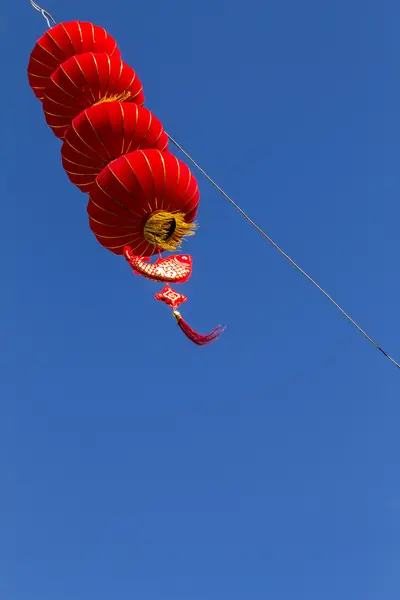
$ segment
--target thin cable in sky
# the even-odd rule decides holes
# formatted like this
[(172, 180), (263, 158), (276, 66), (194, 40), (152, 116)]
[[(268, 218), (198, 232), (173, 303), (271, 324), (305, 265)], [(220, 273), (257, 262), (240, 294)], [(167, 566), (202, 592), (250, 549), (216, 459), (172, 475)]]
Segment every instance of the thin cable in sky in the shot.
[(381, 346), (370, 337), (330, 295), (305, 271), (258, 225), (252, 219), (199, 165), (183, 148), (180, 144), (167, 134), (172, 143), (181, 151), (196, 168), (225, 198), (282, 256), (299, 272), (321, 292), (340, 312), (367, 340), (397, 367), (400, 369), (400, 364), (384, 351)]

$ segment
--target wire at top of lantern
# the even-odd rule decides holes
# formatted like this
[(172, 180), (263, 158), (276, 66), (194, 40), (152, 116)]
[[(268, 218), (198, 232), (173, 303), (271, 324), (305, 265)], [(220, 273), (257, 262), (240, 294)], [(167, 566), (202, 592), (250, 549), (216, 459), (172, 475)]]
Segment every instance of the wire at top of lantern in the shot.
[(43, 17), (46, 21), (49, 28), (53, 27), (52, 26), (57, 24), (55, 20), (49, 12), (38, 5), (34, 0), (30, 0), (30, 3), (34, 9), (41, 13)]

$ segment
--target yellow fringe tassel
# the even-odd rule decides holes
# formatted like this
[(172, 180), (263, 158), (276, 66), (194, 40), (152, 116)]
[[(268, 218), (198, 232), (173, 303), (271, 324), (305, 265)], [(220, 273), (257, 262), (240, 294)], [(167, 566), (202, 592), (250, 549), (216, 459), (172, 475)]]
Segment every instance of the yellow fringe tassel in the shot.
[(107, 102), (123, 102), (129, 99), (131, 95), (131, 92), (127, 91), (117, 94), (107, 94), (99, 100), (99, 101), (95, 103), (95, 105)]
[(180, 212), (176, 213), (172, 213), (164, 211), (159, 211), (152, 214), (147, 221), (144, 228), (144, 236), (147, 241), (152, 244), (158, 246), (167, 251), (177, 251), (181, 246), (183, 237), (194, 235), (197, 228), (196, 223), (189, 223), (185, 221), (185, 214)]

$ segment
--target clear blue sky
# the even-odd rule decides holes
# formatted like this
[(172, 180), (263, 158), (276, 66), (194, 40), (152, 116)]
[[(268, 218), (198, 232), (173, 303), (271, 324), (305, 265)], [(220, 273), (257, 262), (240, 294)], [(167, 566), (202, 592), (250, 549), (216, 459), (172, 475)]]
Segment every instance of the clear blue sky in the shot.
[[(46, 23), (25, 1), (5, 2), (0, 15), (2, 68), (1, 221), (2, 291), (0, 299), (2, 330), (0, 453), (1, 482), (0, 597), (9, 600), (392, 600), (400, 598), (400, 373), (376, 351), (201, 178), (200, 231), (186, 247), (194, 256), (194, 278), (182, 289), (190, 298), (183, 312), (193, 326), (204, 331), (221, 321), (230, 326), (217, 344), (199, 350), (177, 331), (167, 308), (151, 299), (158, 286), (133, 276), (125, 262), (100, 248), (88, 228), (84, 196), (69, 182), (61, 167), (58, 141), (45, 124), (40, 106), (27, 85), (26, 71), (29, 54)], [(226, 2), (221, 0), (140, 2), (92, 0), (44, 1), (57, 20), (89, 20), (108, 29), (144, 83), (148, 107), (196, 158), (389, 352), (400, 358), (399, 285), (400, 153), (400, 4), (394, 0), (297, 0)]]

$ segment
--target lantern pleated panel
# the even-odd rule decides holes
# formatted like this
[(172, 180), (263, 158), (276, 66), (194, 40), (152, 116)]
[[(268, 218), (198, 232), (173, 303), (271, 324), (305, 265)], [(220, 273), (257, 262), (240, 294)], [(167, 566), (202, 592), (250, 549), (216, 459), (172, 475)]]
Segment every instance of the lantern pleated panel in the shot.
[(108, 34), (105, 29), (86, 22), (73, 21), (59, 24), (45, 33), (37, 42), (31, 54), (28, 69), (28, 75), (29, 83), (38, 99), (43, 100), (46, 87), (50, 77), (61, 64), (73, 56), (89, 52), (103, 52), (118, 59), (120, 55), (115, 39)]
[(97, 103), (117, 100), (131, 102), (141, 105), (145, 102), (141, 83), (134, 70), (119, 58), (110, 56), (104, 53), (94, 53), (90, 52), (72, 57), (60, 65), (52, 75), (46, 88), (43, 104), (43, 109), (47, 123), (58, 138), (63, 138), (75, 117), (81, 112)]
[(187, 166), (168, 151), (164, 152), (155, 149), (135, 151), (117, 158), (104, 168), (96, 180), (96, 184), (89, 198), (88, 209), (90, 227), (100, 244), (116, 254), (122, 254), (124, 246), (129, 245), (134, 254), (149, 256), (165, 250), (173, 250), (178, 249), (184, 236), (192, 235), (195, 227), (193, 222), (196, 215), (200, 196), (197, 181)]
[(160, 121), (147, 109), (136, 104), (127, 102), (102, 102), (82, 112), (72, 121), (72, 125), (67, 131), (62, 148), (62, 159), (64, 168), (70, 180), (84, 192), (90, 194), (95, 184), (96, 178), (107, 164), (122, 155), (130, 153), (138, 149), (146, 149), (155, 148), (163, 151), (167, 149), (168, 143), (168, 138)]

